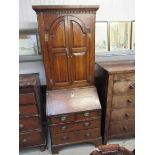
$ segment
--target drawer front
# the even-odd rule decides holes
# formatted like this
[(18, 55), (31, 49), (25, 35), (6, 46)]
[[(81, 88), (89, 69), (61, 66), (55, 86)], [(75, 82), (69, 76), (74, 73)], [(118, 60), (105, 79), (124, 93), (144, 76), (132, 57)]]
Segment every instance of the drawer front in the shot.
[(100, 117), (100, 112), (98, 111), (84, 111), (86, 112), (78, 113), (77, 113), (75, 117), (77, 118), (74, 118), (78, 121), (85, 120), (95, 119)]
[(114, 77), (114, 81), (134, 81), (135, 79), (135, 74), (133, 73), (127, 73), (123, 74), (115, 74)]
[(128, 107), (126, 108), (130, 107), (134, 107), (135, 105), (135, 97), (134, 93), (128, 93), (128, 94), (113, 96), (112, 103), (112, 108), (121, 108)]
[(129, 108), (127, 109), (118, 109), (112, 110), (111, 115), (111, 121), (123, 121), (131, 119), (134, 119), (135, 117), (135, 109), (133, 108)]
[(65, 114), (67, 115), (62, 115), (56, 116), (48, 117), (48, 124), (57, 124), (70, 122), (74, 122), (75, 118), (76, 117), (72, 114)]
[(95, 128), (100, 128), (100, 119), (96, 119), (98, 120), (85, 121), (72, 123), (63, 124), (59, 125), (50, 126), (50, 132), (53, 134), (65, 132), (75, 131), (77, 130), (81, 130)]
[(117, 123), (112, 123), (110, 124), (109, 133), (110, 136), (117, 135), (126, 134), (130, 133), (134, 133), (135, 131), (135, 121), (134, 120), (130, 120), (132, 121), (128, 121), (123, 123), (119, 123), (115, 124)]
[(34, 103), (33, 105), (27, 105), (18, 107), (20, 108), (19, 115), (21, 116), (25, 116), (38, 115), (38, 112), (37, 107)]
[(69, 143), (87, 140), (90, 139), (92, 139), (100, 137), (100, 129), (96, 128), (94, 129), (84, 130), (71, 132), (59, 134), (54, 135), (50, 136), (52, 137), (52, 142), (54, 145), (61, 144)]
[(122, 94), (130, 92), (134, 93), (135, 91), (135, 82), (133, 81), (118, 81), (114, 82), (113, 90), (113, 94)]
[(19, 104), (23, 105), (26, 104), (35, 104), (36, 102), (35, 98), (34, 93), (29, 93), (27, 94), (19, 94)]
[(42, 133), (43, 132), (37, 131), (29, 133), (23, 133), (19, 135), (19, 143), (20, 147), (27, 147), (32, 146), (39, 145), (44, 143), (44, 141)]
[(25, 131), (33, 130), (36, 129), (40, 129), (41, 127), (41, 125), (39, 117), (31, 117), (27, 118), (21, 118), (19, 121), (19, 128), (20, 132)]

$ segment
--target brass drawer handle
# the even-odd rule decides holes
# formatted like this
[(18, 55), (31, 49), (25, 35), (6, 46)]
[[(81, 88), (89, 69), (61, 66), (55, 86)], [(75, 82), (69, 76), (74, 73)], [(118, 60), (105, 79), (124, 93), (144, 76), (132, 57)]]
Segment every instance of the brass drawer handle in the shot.
[(130, 115), (130, 113), (125, 113), (125, 117), (129, 117)]
[(65, 116), (63, 116), (60, 118), (62, 122), (63, 121), (64, 121), (68, 118)]
[(65, 136), (60, 139), (64, 140), (68, 140), (70, 138), (67, 136)]
[(26, 143), (27, 141), (27, 139), (23, 139), (23, 142)]
[(19, 124), (19, 128), (22, 129), (23, 128), (23, 124)]
[(129, 84), (129, 89), (134, 89), (135, 88), (135, 84), (131, 84), (130, 86)]
[(85, 122), (83, 125), (85, 127), (87, 127), (91, 124), (89, 122)]
[(62, 126), (61, 129), (61, 130), (65, 130), (67, 127), (66, 126)]
[(87, 117), (91, 114), (89, 112), (85, 112), (84, 115), (86, 117)]
[(91, 135), (91, 133), (86, 133), (85, 135), (86, 137), (90, 137)]

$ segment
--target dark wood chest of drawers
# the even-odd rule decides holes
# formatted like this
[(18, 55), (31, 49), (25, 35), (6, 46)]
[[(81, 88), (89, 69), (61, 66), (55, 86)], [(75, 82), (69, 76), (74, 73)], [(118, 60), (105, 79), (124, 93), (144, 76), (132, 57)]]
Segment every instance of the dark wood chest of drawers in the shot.
[(131, 61), (127, 62), (129, 61), (125, 62), (117, 62), (109, 64), (98, 63), (97, 68), (97, 78), (96, 83), (98, 88), (99, 94), (103, 109), (103, 113), (105, 113), (105, 115), (103, 115), (102, 124), (102, 134), (104, 138), (104, 143), (106, 143), (108, 139), (117, 138), (123, 138), (132, 137), (134, 136), (135, 126), (135, 85), (134, 62)]
[(40, 94), (39, 75), (37, 74), (22, 74), (24, 75), (20, 75), (19, 80), (20, 84), (19, 82), (19, 145), (21, 150), (21, 148), (34, 147), (40, 147), (42, 151), (43, 150), (46, 148), (45, 128), (43, 127), (41, 117), (42, 119), (41, 107)]
[(68, 89), (51, 91), (47, 92), (47, 102), (46, 104), (48, 124), (51, 137), (52, 147), (52, 153), (58, 153), (61, 148), (70, 144), (85, 142), (93, 143), (97, 145), (101, 144), (100, 130), (100, 126), (101, 108), (96, 89), (95, 87), (86, 87), (84, 88), (80, 88)]

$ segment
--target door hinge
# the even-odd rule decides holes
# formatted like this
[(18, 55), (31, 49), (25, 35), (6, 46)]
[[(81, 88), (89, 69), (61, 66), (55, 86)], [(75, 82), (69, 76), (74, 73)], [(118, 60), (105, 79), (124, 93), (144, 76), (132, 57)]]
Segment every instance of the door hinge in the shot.
[(48, 34), (45, 34), (45, 42), (48, 42)]

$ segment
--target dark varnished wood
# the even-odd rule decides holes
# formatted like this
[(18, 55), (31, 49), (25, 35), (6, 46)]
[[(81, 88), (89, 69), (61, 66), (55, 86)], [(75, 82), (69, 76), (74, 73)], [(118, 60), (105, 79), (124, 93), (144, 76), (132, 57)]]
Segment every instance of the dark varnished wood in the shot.
[[(41, 44), (43, 51), (43, 56), (45, 68), (48, 89), (67, 88), (86, 86), (92, 85), (94, 82), (94, 68), (95, 46), (94, 42), (95, 34), (95, 16), (98, 6), (71, 6), (65, 5), (67, 6), (33, 6), (33, 9), (37, 12), (39, 27), (40, 36)], [(48, 42), (45, 41), (45, 36), (48, 35)]]
[(45, 128), (42, 124), (41, 120), (42, 116), (41, 105), (40, 92), (39, 75), (37, 74), (21, 74), (19, 78), (19, 123), (19, 145), (20, 149), (32, 147), (40, 147), (41, 149), (46, 148), (45, 129)]
[(70, 144), (75, 144), (84, 142), (88, 142), (96, 144), (101, 144), (100, 130), (100, 126), (101, 108), (96, 89), (93, 85), (90, 87), (77, 88), (58, 90), (48, 91), (46, 96), (47, 100), (46, 106), (47, 112), (48, 121), (52, 144), (52, 152), (57, 153), (58, 153), (61, 148)]
[(103, 112), (102, 111), (103, 116), (102, 121), (102, 134), (104, 141), (105, 144), (109, 138), (121, 138), (130, 137), (134, 136), (134, 120), (135, 111), (134, 106), (135, 108), (134, 99), (135, 94), (134, 69), (134, 62), (132, 61), (118, 61), (113, 63), (112, 62), (108, 63), (98, 63), (96, 67), (97, 68), (96, 73), (96, 84), (98, 89), (99, 95), (101, 101)]

